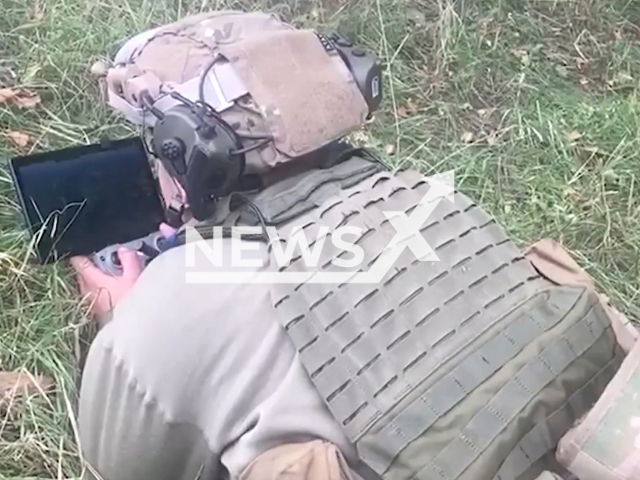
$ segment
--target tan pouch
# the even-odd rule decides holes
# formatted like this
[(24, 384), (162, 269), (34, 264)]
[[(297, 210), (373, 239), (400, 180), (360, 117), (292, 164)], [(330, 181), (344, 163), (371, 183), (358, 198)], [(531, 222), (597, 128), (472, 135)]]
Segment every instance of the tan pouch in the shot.
[(604, 392), (600, 399), (579, 425), (570, 430), (560, 441), (556, 455), (559, 462), (581, 480), (640, 480), (640, 342), (637, 342), (626, 358), (617, 373)]
[(274, 143), (277, 150), (289, 157), (297, 157), (313, 151), (356, 130), (365, 123), (369, 111), (366, 103), (347, 67), (337, 54), (328, 55), (314, 32), (310, 30), (275, 30), (255, 32), (234, 43), (218, 45), (219, 50), (230, 62), (255, 101), (260, 106), (266, 122), (274, 136)]
[[(570, 285), (585, 286), (595, 290), (595, 285), (591, 278), (559, 243), (550, 239), (543, 239), (534, 244), (524, 252), (526, 257), (538, 272), (549, 280), (559, 285)], [(640, 332), (633, 325), (627, 317), (610, 304), (609, 299), (604, 295), (598, 294), (600, 300), (609, 316), (618, 341), (624, 352), (628, 353), (633, 347), (640, 336)]]
[(352, 475), (343, 456), (336, 446), (324, 441), (317, 440), (308, 443), (286, 444), (267, 451), (254, 460), (241, 474), (238, 480), (357, 480)]
[[(640, 351), (639, 332), (626, 316), (613, 307), (606, 296), (598, 294), (599, 300), (609, 317), (618, 342), (627, 355), (620, 368), (595, 405), (578, 425), (565, 434), (559, 443), (556, 455), (558, 462), (570, 472), (581, 480), (640, 480)], [(525, 251), (525, 255), (540, 274), (558, 285), (576, 285), (585, 286), (595, 291), (595, 286), (592, 279), (560, 244), (550, 239), (543, 239)]]

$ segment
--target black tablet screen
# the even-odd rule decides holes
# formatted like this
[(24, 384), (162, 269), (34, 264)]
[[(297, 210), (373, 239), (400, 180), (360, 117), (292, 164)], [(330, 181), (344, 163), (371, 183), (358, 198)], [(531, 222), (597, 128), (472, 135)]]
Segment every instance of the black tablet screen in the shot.
[(164, 220), (164, 212), (143, 144), (139, 137), (100, 144), (76, 147), (11, 159), (13, 179), (31, 232), (35, 237), (36, 251), (40, 262), (44, 263), (70, 255), (88, 255), (108, 246), (124, 243), (144, 236), (158, 229), (159, 224)]

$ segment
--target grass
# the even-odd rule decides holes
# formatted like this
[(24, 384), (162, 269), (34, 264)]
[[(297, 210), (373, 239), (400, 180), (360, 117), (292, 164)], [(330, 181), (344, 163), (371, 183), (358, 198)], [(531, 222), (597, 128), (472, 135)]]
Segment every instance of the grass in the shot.
[[(286, 3), (261, 1), (231, 2), (203, 0), (0, 0), (0, 86), (18, 86), (37, 91), (43, 102), (34, 110), (0, 109), (0, 131), (26, 131), (35, 140), (32, 147), (22, 151), (0, 136), (1, 164), (12, 155), (129, 134), (133, 130), (99, 102), (99, 90), (87, 71), (94, 60), (113, 55), (122, 38), (195, 11), (233, 7), (274, 10), (303, 25), (340, 29), (379, 54), (386, 64), (385, 103), (377, 121), (356, 137), (394, 164), (412, 165), (428, 173), (455, 168), (458, 186), (489, 210), (521, 245), (550, 236), (564, 243), (620, 309), (633, 318), (640, 318), (640, 215), (640, 3), (635, 0), (353, 0), (344, 4), (335, 0), (290, 0)], [(40, 268), (27, 262), (28, 246), (5, 170), (0, 173), (0, 368), (49, 374), (57, 381), (58, 393), (45, 399), (30, 399), (0, 410), (0, 478), (70, 478), (81, 472), (73, 421), (77, 378), (75, 335), (85, 320), (76, 300), (72, 281), (63, 265)]]

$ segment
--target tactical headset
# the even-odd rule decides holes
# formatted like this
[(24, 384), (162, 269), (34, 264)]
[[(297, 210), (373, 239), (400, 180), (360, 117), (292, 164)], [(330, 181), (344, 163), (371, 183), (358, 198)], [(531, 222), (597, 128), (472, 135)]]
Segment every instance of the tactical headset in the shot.
[[(237, 190), (245, 169), (245, 153), (262, 147), (272, 141), (271, 136), (257, 136), (235, 131), (204, 99), (204, 83), (208, 73), (214, 65), (215, 59), (207, 67), (200, 78), (199, 87), (199, 100), (194, 102), (175, 92), (170, 94), (181, 103), (163, 112), (155, 109), (150, 98), (143, 99), (146, 106), (158, 119), (153, 128), (151, 141), (154, 155), (158, 157), (171, 176), (175, 178), (186, 192), (191, 212), (196, 220), (202, 221), (214, 215), (217, 199), (227, 196)], [(369, 116), (377, 109), (382, 99), (382, 70), (375, 56), (356, 47), (347, 39), (334, 33), (329, 36), (318, 34), (319, 39), (326, 50), (337, 50), (353, 76), (369, 108)]]
[(235, 189), (245, 167), (245, 153), (250, 150), (243, 148), (241, 137), (212, 108), (202, 101), (194, 102), (178, 95), (183, 103), (171, 108), (164, 113), (154, 112), (158, 118), (153, 130), (152, 139), (153, 151), (169, 174), (178, 181), (186, 193), (193, 216), (198, 220), (205, 220), (215, 212), (215, 200), (228, 195)]

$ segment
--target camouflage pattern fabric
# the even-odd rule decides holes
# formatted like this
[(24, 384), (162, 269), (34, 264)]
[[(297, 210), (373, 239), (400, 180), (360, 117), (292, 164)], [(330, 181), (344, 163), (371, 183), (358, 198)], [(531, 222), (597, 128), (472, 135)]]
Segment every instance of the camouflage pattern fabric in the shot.
[(636, 344), (597, 403), (584, 419), (561, 440), (557, 453), (558, 460), (581, 480), (637, 480), (640, 475), (640, 342)]
[(102, 74), (109, 104), (132, 122), (152, 127), (157, 120), (148, 107), (149, 100), (157, 110), (164, 111), (180, 102), (170, 94), (175, 91), (193, 102), (200, 99), (201, 79), (205, 101), (221, 114), (222, 118), (233, 127), (249, 135), (273, 137), (273, 142), (247, 155), (248, 169), (261, 172), (314, 151), (360, 128), (366, 121), (368, 107), (353, 77), (337, 52), (327, 52), (313, 30), (297, 29), (273, 15), (259, 12), (220, 11), (187, 17), (175, 23), (140, 33), (127, 41), (116, 54), (113, 65)]

